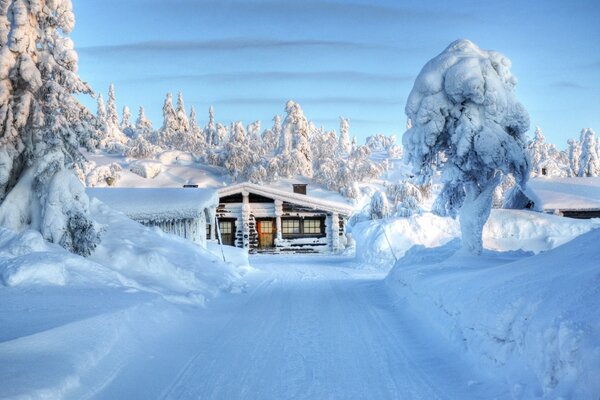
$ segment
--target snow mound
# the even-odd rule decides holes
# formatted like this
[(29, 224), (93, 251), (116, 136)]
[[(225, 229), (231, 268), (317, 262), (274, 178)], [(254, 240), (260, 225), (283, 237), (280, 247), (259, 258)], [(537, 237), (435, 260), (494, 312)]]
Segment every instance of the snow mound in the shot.
[(502, 376), (510, 386), (513, 398), (568, 398), (593, 399), (600, 393), (600, 319), (600, 298), (597, 293), (600, 282), (600, 268), (597, 244), (600, 239), (600, 230), (593, 230), (564, 245), (535, 256), (521, 252), (503, 253), (487, 251), (480, 257), (469, 256), (457, 251), (460, 247), (458, 239), (442, 247), (430, 249), (418, 246), (408, 251), (405, 257), (398, 261), (387, 278), (388, 287), (398, 296), (403, 298), (455, 346), (465, 349), (472, 358), (486, 369), (492, 366), (494, 376)]
[[(450, 218), (437, 216), (431, 213), (424, 213), (405, 218), (394, 218), (362, 222), (351, 228), (351, 234), (356, 244), (356, 255), (358, 260), (374, 268), (387, 269), (413, 246), (438, 247), (460, 237), (460, 228), (457, 220)], [(549, 250), (565, 243), (576, 237), (600, 226), (600, 219), (582, 220), (560, 217), (553, 215), (527, 211), (494, 209), (484, 227), (483, 238), (485, 248), (498, 251), (521, 250), (537, 253)]]
[(144, 160), (145, 161), (135, 161), (129, 164), (129, 170), (137, 175), (147, 179), (153, 179), (159, 175), (162, 171), (162, 166), (161, 162)]
[(76, 256), (53, 244), (46, 242), (38, 232), (30, 230), (19, 233), (5, 229), (0, 229), (0, 279), (3, 286), (22, 286), (41, 285), (109, 287), (154, 293), (170, 301), (181, 303), (203, 305), (206, 299), (216, 296), (219, 292), (232, 290), (240, 277), (238, 268), (245, 261), (236, 257), (236, 264), (230, 263), (225, 264), (220, 257), (190, 241), (164, 233), (158, 229), (147, 228), (129, 219), (124, 215), (113, 210), (96, 199), (92, 199), (90, 206), (92, 216), (104, 229), (102, 241), (93, 254), (87, 258)]

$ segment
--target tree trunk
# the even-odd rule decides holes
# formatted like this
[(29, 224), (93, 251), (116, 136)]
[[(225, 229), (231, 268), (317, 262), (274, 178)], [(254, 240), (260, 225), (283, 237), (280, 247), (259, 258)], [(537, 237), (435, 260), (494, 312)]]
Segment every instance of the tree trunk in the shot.
[(489, 180), (487, 184), (483, 189), (473, 182), (465, 185), (466, 195), (463, 204), (460, 210), (459, 217), (462, 240), (462, 249), (472, 254), (480, 255), (483, 249), (483, 237), (482, 239), (483, 228), (490, 214), (493, 201), (493, 194), (494, 190), (500, 181), (500, 177), (496, 176)]

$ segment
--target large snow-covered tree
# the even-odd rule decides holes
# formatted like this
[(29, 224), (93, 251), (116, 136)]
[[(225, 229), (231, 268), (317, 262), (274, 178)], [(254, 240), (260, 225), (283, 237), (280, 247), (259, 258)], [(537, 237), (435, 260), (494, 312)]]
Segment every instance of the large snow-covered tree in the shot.
[(76, 134), (81, 130), (81, 106), (75, 94), (92, 94), (91, 88), (77, 76), (77, 56), (73, 42), (68, 36), (73, 28), (75, 20), (70, 0), (2, 0), (0, 6), (0, 63), (0, 225), (16, 230), (28, 228), (39, 230), (45, 239), (61, 245), (67, 249), (82, 255), (89, 255), (99, 241), (99, 233), (90, 216), (88, 198), (74, 171), (76, 165), (82, 166), (84, 160), (79, 151), (79, 139)]
[(424, 66), (416, 80), (407, 102), (406, 113), (414, 125), (404, 133), (403, 139), (407, 160), (413, 164), (413, 169), (423, 182), (430, 182), (436, 167), (441, 169), (444, 186), (437, 200), (436, 211), (454, 216), (459, 212), (463, 248), (478, 255), (482, 249), (482, 231), (491, 209), (494, 189), (500, 182), (503, 175), (511, 173), (519, 186), (524, 187), (529, 177), (529, 160), (525, 144), (525, 134), (529, 127), (529, 114), (514, 96), (516, 81), (510, 70), (511, 60), (496, 51), (484, 51), (468, 40), (458, 40), (449, 45), (442, 53), (431, 60)]

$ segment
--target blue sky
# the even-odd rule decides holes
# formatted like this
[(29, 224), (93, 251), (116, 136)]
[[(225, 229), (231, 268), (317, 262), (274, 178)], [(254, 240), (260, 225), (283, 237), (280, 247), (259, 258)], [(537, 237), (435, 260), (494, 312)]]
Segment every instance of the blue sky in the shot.
[[(115, 82), (118, 106), (128, 105), (136, 116), (138, 106), (143, 105), (156, 128), (162, 123), (161, 111), (166, 92), (183, 92), (187, 107), (193, 104), (197, 108), (201, 125), (205, 124), (209, 105), (214, 105), (217, 120), (224, 122), (261, 120), (263, 128), (270, 126), (274, 114), (282, 114), (287, 98), (300, 102), (308, 118), (329, 129), (338, 129), (340, 115), (350, 118), (351, 133), (361, 140), (374, 133), (402, 135), (406, 121), (404, 105), (415, 78), (424, 64), (457, 38), (468, 38), (484, 49), (501, 51), (513, 61), (513, 73), (518, 77), (517, 96), (531, 114), (532, 127), (540, 125), (548, 139), (563, 148), (568, 137), (576, 137), (583, 126), (600, 130), (600, 1), (385, 1), (381, 0), (359, 1), (291, 0), (284, 1), (172, 0), (73, 0), (77, 23), (73, 36), (80, 58), (80, 74), (96, 91), (106, 94), (109, 83)], [(85, 101), (95, 111), (95, 102)]]

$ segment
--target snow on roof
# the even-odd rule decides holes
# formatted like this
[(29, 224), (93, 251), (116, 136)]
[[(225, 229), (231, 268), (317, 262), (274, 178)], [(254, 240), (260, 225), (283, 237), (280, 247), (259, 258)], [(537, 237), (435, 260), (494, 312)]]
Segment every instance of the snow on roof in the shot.
[(86, 191), (89, 196), (96, 198), (113, 208), (124, 213), (129, 217), (135, 220), (164, 220), (198, 218), (206, 208), (216, 207), (218, 203), (218, 198), (216, 190), (212, 189), (184, 188), (87, 188)]
[(290, 191), (275, 189), (270, 186), (260, 185), (247, 182), (234, 185), (223, 188), (218, 191), (220, 197), (226, 196), (244, 191), (246, 191), (278, 200), (302, 205), (316, 209), (333, 212), (348, 216), (354, 211), (354, 207), (346, 202), (327, 200), (311, 196), (309, 183), (308, 187), (310, 192), (306, 195), (294, 193), (291, 190), (293, 185), (289, 185)]
[(600, 177), (590, 177), (583, 178), (579, 177), (563, 178), (540, 178), (532, 178), (528, 183), (528, 187), (538, 196), (542, 203), (542, 208), (547, 211), (554, 210), (572, 211), (573, 210), (600, 210)]

